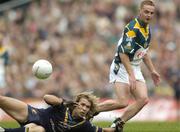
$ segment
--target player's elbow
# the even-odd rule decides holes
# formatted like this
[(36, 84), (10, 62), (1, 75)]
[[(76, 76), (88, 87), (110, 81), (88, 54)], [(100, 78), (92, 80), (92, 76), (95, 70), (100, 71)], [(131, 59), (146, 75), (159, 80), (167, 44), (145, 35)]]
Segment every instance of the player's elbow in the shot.
[(0, 95), (0, 104), (6, 104), (6, 102), (11, 98), (1, 95)]
[(46, 94), (46, 96), (45, 94), (43, 98), (45, 101), (48, 100), (50, 95)]
[(48, 95), (44, 95), (44, 100), (47, 104), (54, 105), (58, 105), (62, 103), (64, 101), (60, 98), (56, 97), (57, 96), (46, 94)]
[(51, 95), (46, 94), (46, 96), (45, 94), (43, 98), (44, 100), (47, 104), (52, 105), (53, 103), (51, 99)]
[(123, 100), (119, 102), (118, 103), (118, 107), (120, 108), (124, 108), (128, 106), (129, 102), (127, 100)]

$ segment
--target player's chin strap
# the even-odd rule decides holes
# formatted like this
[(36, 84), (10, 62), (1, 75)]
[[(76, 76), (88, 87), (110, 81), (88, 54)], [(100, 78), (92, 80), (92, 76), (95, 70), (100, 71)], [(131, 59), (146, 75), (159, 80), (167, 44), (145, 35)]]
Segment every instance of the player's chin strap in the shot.
[(115, 128), (115, 131), (113, 132), (123, 132), (123, 127), (125, 123), (121, 118), (117, 118), (112, 122), (114, 123), (110, 126), (113, 128)]

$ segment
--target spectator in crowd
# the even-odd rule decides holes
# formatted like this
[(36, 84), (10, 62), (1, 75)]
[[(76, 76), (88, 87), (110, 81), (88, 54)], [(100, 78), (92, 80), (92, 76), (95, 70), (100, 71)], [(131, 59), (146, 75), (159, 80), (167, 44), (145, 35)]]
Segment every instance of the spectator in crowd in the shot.
[[(9, 55), (11, 59), (11, 65), (8, 66), (11, 72), (8, 72), (7, 76), (11, 77), (11, 86), (7, 88), (7, 94), (16, 97), (42, 97), (46, 93), (53, 93), (62, 96), (71, 97), (73, 92), (77, 93), (89, 89), (94, 90), (94, 93), (102, 97), (112, 97), (113, 94), (110, 88), (106, 85), (108, 81), (108, 72), (112, 57), (114, 56), (114, 49), (121, 33), (123, 32), (123, 27), (129, 22), (129, 18), (135, 15), (140, 1), (128, 0), (129, 1), (121, 0), (95, 0), (76, 1), (72, 0), (64, 1), (55, 0), (51, 1), (47, 0), (40, 0), (38, 1), (32, 1), (24, 6), (20, 6), (19, 8), (6, 10), (0, 15), (0, 31), (4, 33), (6, 37), (6, 41), (5, 46), (8, 47)], [(151, 23), (152, 31), (152, 40), (150, 54), (156, 67), (160, 70), (160, 73), (165, 81), (169, 80), (169, 75), (165, 72), (170, 68), (177, 67), (178, 72), (179, 70), (178, 58), (180, 54), (179, 49), (179, 31), (179, 0), (157, 0), (157, 11), (155, 15), (156, 20)], [(33, 62), (41, 58), (49, 59), (53, 63), (54, 71), (51, 77), (45, 81), (39, 81), (33, 77), (31, 70)], [(166, 48), (170, 41), (176, 45), (176, 49), (170, 56)], [(149, 77), (146, 70), (144, 70), (144, 74), (147, 81), (147, 85), (151, 86)], [(156, 96), (156, 91), (151, 87), (151, 95)], [(70, 13), (69, 8), (74, 11)], [(163, 93), (163, 88), (160, 92)], [(15, 95), (12, 93), (18, 93)]]
[(4, 36), (3, 33), (0, 33), (0, 92), (1, 94), (5, 94), (5, 93), (7, 89), (6, 90), (7, 78), (7, 72), (8, 72), (7, 70), (7, 66), (9, 62), (9, 54), (7, 49), (4, 45), (3, 40), (4, 40)]

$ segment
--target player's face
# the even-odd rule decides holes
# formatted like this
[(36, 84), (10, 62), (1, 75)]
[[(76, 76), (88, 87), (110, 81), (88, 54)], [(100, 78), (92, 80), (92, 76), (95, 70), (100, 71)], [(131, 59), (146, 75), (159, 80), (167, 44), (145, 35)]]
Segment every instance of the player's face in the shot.
[(77, 107), (75, 107), (73, 112), (74, 116), (79, 117), (81, 118), (86, 117), (86, 116), (90, 109), (91, 105), (91, 103), (85, 98), (81, 98), (79, 102), (78, 103)]
[(140, 11), (140, 19), (146, 23), (148, 24), (152, 19), (154, 15), (155, 11), (155, 7), (150, 5), (144, 5)]

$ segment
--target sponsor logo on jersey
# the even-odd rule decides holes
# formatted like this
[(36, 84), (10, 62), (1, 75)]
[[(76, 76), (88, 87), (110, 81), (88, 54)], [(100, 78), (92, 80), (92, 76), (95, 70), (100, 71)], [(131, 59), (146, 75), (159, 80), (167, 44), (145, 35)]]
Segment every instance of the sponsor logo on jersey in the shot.
[(125, 47), (125, 49), (131, 50), (132, 48), (131, 44), (132, 43), (128, 42)]
[(143, 47), (146, 48), (147, 48), (148, 45), (147, 42), (145, 42)]

